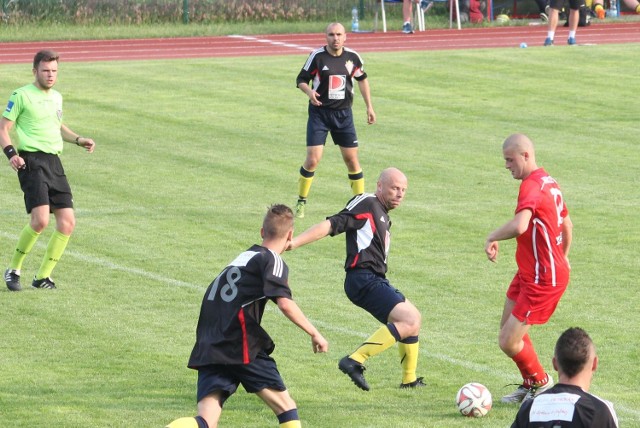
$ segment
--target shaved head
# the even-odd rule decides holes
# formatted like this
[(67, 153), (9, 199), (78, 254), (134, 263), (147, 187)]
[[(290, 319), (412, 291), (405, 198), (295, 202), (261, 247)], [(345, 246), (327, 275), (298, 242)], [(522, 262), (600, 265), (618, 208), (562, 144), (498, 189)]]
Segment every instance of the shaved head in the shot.
[(522, 153), (527, 152), (532, 155), (534, 151), (534, 147), (533, 143), (530, 138), (523, 134), (513, 134), (506, 138), (503, 144), (503, 150), (510, 149), (515, 149), (518, 153)]
[(538, 168), (536, 163), (535, 154), (533, 143), (530, 138), (523, 134), (512, 134), (504, 140), (502, 148), (505, 161), (505, 167), (511, 171), (513, 178), (521, 180), (525, 178), (532, 172)]
[(376, 195), (388, 211), (398, 207), (404, 199), (407, 187), (407, 177), (398, 168), (391, 167), (382, 171), (378, 179)]

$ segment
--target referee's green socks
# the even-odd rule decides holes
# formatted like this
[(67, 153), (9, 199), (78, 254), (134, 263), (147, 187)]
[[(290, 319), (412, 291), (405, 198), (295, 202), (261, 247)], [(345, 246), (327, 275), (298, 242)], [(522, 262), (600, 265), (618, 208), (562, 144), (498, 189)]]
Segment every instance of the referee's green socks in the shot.
[(20, 270), (27, 255), (32, 249), (41, 234), (33, 230), (28, 223), (22, 230), (19, 236), (18, 242), (9, 267), (14, 270)]
[(36, 279), (40, 279), (50, 277), (52, 272), (65, 250), (69, 240), (70, 236), (63, 234), (56, 230), (52, 235), (47, 246), (43, 260), (39, 269), (36, 275)]

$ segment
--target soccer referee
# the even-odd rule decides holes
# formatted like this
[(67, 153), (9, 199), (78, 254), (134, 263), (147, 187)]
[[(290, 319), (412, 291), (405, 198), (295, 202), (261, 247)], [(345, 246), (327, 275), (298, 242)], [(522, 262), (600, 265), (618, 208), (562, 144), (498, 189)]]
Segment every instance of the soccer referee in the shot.
[[(95, 142), (90, 138), (80, 136), (62, 123), (63, 111), (63, 99), (60, 93), (53, 89), (58, 75), (58, 53), (48, 50), (41, 50), (35, 56), (33, 62), (33, 73), (35, 81), (14, 91), (0, 120), (0, 144), (11, 166), (17, 173), (24, 196), (26, 210), (30, 215), (30, 222), (22, 229), (9, 268), (3, 273), (6, 284), (10, 291), (21, 291), (20, 277), (23, 262), (48, 224), (52, 211), (56, 220), (56, 229), (50, 239), (41, 265), (32, 282), (32, 287), (43, 289), (56, 289), (50, 275), (63, 254), (75, 226), (72, 193), (59, 157), (63, 149), (63, 142), (69, 142), (84, 148), (90, 153), (95, 149)], [(17, 147), (13, 147), (9, 134), (15, 123), (19, 140)]]

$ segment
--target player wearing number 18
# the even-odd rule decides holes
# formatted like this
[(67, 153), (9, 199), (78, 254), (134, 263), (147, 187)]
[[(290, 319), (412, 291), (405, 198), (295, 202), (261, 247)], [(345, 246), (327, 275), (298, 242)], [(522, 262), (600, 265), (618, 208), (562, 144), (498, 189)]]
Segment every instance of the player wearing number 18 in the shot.
[(276, 414), (280, 427), (293, 428), (300, 427), (296, 404), (290, 396), (277, 369), (275, 360), (270, 356), (275, 346), (269, 335), (260, 325), (267, 301), (274, 301), (287, 318), (311, 336), (313, 352), (325, 352), (329, 349), (327, 341), (310, 322), (292, 299), (292, 294), (288, 284), (288, 268), (280, 256), (288, 246), (293, 236), (293, 212), (288, 206), (274, 205), (269, 208), (261, 228), (262, 244), (253, 246), (239, 255), (215, 278), (206, 291), (202, 303), (196, 333), (196, 341), (187, 366), (198, 371), (197, 393), (198, 416), (194, 418), (182, 418), (170, 423), (169, 428), (184, 428), (189, 427), (210, 428), (217, 427), (225, 401), (236, 391), (240, 383), (247, 392), (257, 394)]
[(569, 282), (570, 269), (568, 255), (572, 239), (572, 223), (559, 185), (544, 169), (537, 166), (533, 142), (524, 134), (513, 134), (505, 140), (502, 147), (505, 166), (515, 179), (521, 180), (515, 215), (512, 219), (489, 234), (485, 244), (485, 252), (490, 261), (496, 262), (499, 248), (498, 241), (516, 238), (517, 244), (515, 257), (518, 269), (507, 291), (500, 327), (499, 344), (502, 351), (515, 362), (522, 376), (523, 381), (516, 391), (502, 398), (503, 402), (517, 403), (531, 398), (552, 387), (553, 381), (541, 364), (528, 334), (531, 325), (546, 323), (553, 313)]

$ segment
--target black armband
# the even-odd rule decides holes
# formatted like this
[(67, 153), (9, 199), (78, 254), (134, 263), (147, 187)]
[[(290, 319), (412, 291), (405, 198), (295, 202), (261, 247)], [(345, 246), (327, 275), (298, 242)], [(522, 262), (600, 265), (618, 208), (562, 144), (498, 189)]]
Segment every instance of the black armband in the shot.
[(9, 146), (4, 147), (3, 151), (9, 160), (14, 156), (18, 154), (15, 149), (12, 145), (7, 145)]

